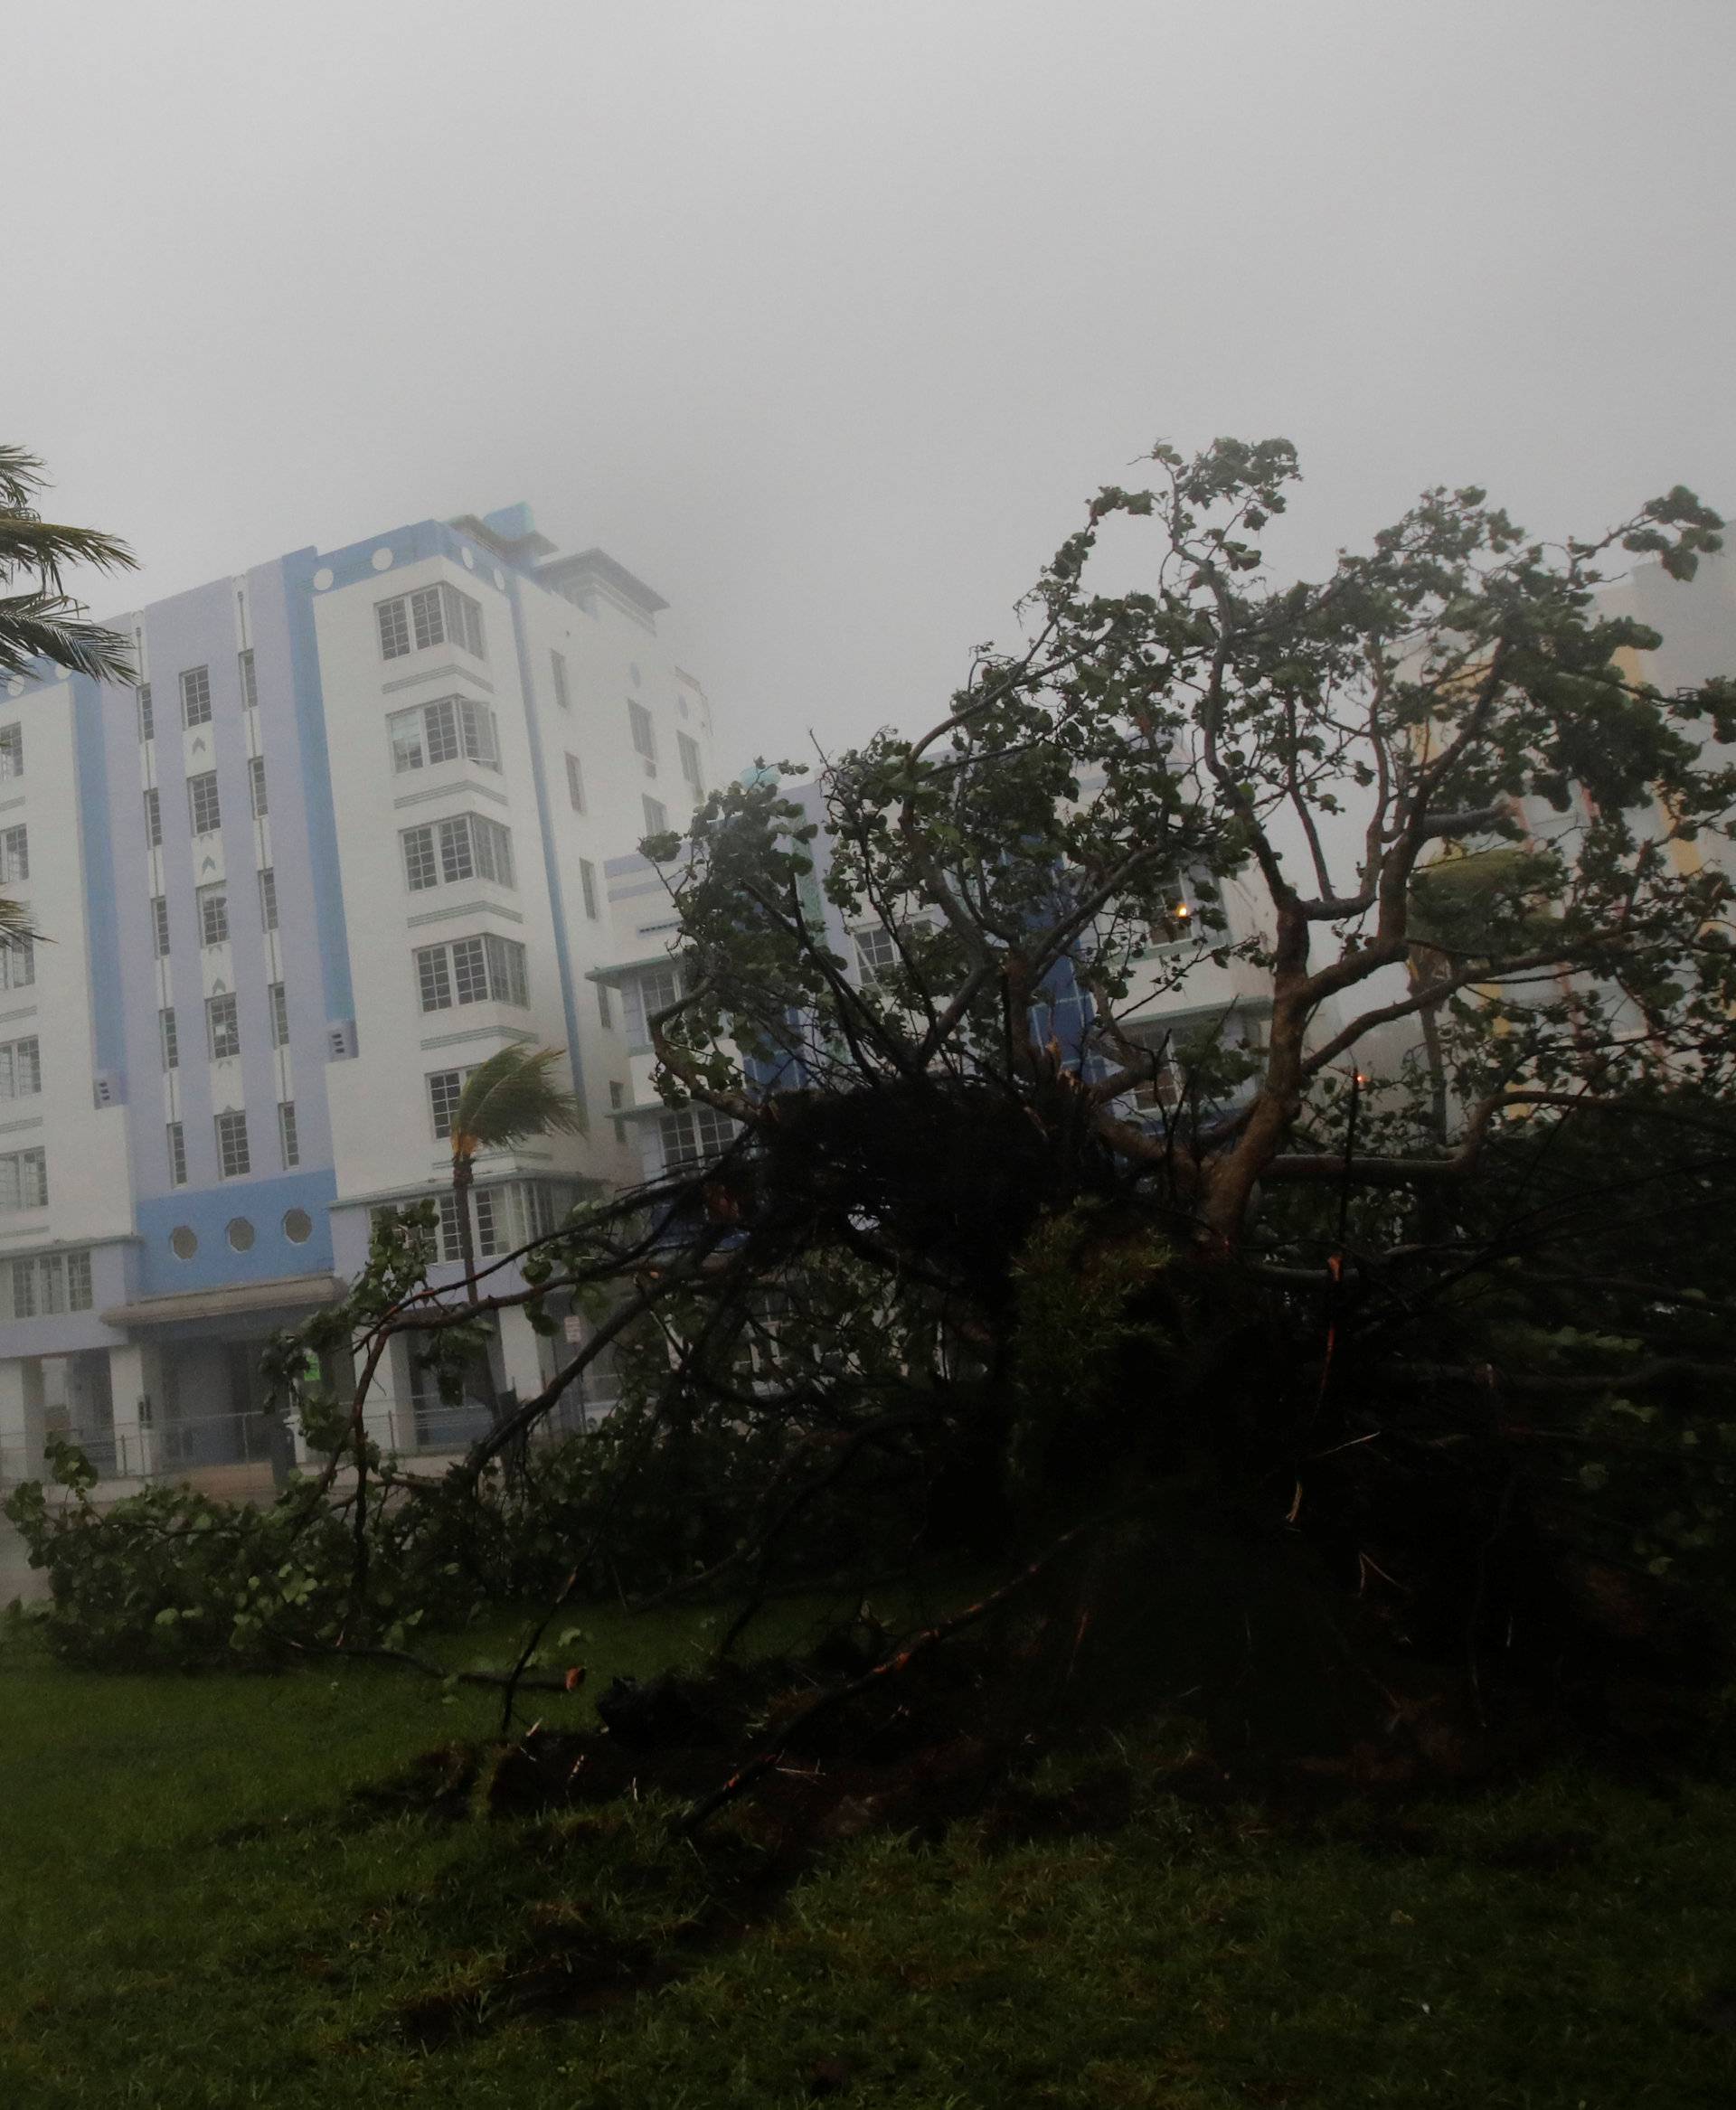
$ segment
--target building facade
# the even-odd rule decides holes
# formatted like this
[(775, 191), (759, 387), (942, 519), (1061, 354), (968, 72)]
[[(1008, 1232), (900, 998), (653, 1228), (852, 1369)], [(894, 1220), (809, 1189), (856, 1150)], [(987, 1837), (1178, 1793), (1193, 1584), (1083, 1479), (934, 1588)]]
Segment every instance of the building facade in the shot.
[[(47, 1435), (76, 1435), (109, 1479), (256, 1459), (270, 1428), (257, 1369), (263, 1339), (336, 1295), (366, 1258), (372, 1210), (440, 1192), (449, 1178), (449, 1115), (466, 1072), (510, 1042), (562, 1047), (587, 1126), (477, 1159), (477, 1250), (500, 1254), (558, 1217), (584, 1183), (635, 1176), (638, 1160), (612, 1116), (628, 1088), (620, 1012), (592, 975), (613, 945), (605, 868), (653, 830), (683, 826), (713, 772), (709, 704), (657, 633), (663, 599), (599, 549), (560, 558), (522, 505), (480, 518), (421, 522), (335, 551), (301, 551), (117, 619), (135, 643), (136, 691), (49, 671), (0, 689), (0, 885), (27, 903), (41, 938), (0, 949), (0, 1483), (38, 1473)], [(399, 1448), (434, 1445), (439, 1413), (402, 1357), (382, 1374), (377, 1426)], [(545, 1351), (526, 1324), (503, 1328), (495, 1380), (523, 1390), (539, 1381)], [(441, 1237), (445, 1265), (458, 1255), (448, 1200)]]

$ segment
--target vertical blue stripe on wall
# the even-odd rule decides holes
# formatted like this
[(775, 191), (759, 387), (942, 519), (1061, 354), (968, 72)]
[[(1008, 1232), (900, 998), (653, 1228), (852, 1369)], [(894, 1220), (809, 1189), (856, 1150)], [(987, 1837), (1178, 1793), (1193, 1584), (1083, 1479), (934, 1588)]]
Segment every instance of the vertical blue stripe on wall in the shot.
[(122, 979), (103, 721), (103, 691), (89, 678), (75, 675), (71, 680), (87, 928), (96, 1069), (122, 1076), (125, 1069)]
[(313, 602), (312, 575), (321, 561), (317, 551), (309, 549), (284, 557), (279, 567), (286, 598), (292, 678), (323, 987), (328, 1021), (352, 1020), (355, 1016), (338, 852), (337, 836)]

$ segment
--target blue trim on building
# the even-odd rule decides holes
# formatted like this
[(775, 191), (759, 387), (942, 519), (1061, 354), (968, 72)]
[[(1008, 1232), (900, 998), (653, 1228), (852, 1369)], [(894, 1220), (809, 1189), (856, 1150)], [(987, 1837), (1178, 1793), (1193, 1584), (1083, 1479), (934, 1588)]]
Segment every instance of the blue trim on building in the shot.
[[(137, 1294), (148, 1296), (268, 1282), (275, 1278), (334, 1271), (330, 1212), (336, 1192), (335, 1172), (326, 1168), (269, 1178), (236, 1180), (213, 1188), (179, 1190), (138, 1203), (136, 1215), (142, 1247)], [(292, 1243), (284, 1233), (283, 1218), (290, 1209), (301, 1209), (313, 1221), (312, 1236), (302, 1244)], [(247, 1251), (238, 1251), (228, 1242), (227, 1225), (238, 1218), (252, 1225), (256, 1240)], [(171, 1233), (184, 1226), (199, 1239), (195, 1255), (183, 1261), (171, 1249)]]
[(351, 1021), (355, 1014), (323, 692), (313, 609), (313, 574), (327, 560), (309, 548), (280, 560), (287, 605), (292, 678), (324, 996), (328, 1021)]
[(82, 872), (89, 946), (90, 988), (96, 1069), (125, 1077), (125, 1015), (101, 689), (86, 676), (73, 676), (71, 682)]

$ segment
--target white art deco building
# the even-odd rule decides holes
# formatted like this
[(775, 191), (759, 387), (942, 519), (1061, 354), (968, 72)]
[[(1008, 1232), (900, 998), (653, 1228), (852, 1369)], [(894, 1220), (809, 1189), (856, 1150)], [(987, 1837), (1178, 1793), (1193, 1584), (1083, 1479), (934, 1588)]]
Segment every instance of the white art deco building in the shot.
[[(594, 972), (612, 962), (607, 866), (654, 829), (684, 826), (713, 768), (708, 702), (657, 634), (661, 598), (599, 549), (561, 558), (522, 505), (480, 518), (420, 522), (332, 552), (306, 549), (116, 620), (136, 641), (137, 692), (54, 673), (0, 688), (0, 884), (29, 904), (42, 939), (0, 953), (0, 1484), (40, 1472), (45, 1434), (76, 1434), (108, 1479), (257, 1463), (269, 1426), (257, 1364), (265, 1336), (334, 1297), (365, 1258), (371, 1208), (440, 1192), (449, 1175), (448, 1115), (465, 1071), (512, 1041), (564, 1048), (588, 1128), (478, 1160), (478, 1248), (503, 1252), (563, 1210), (583, 1181), (637, 1177), (639, 1156), (620, 1112), (631, 1089), (622, 1004)], [(383, 1374), (377, 1425), (401, 1448), (437, 1447), (440, 1410), (403, 1356)], [(534, 1389), (550, 1351), (512, 1314), (500, 1339), (495, 1381)]]

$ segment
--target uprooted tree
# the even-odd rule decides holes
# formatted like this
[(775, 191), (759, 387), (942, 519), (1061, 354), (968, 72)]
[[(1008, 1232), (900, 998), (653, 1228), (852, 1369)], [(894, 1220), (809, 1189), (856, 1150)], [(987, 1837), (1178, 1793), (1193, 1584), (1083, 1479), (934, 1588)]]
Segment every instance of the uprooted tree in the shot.
[[(322, 1520), (341, 1458), (354, 1458), (353, 1571), (318, 1598), (327, 1642), (390, 1623), (368, 1599), (369, 1553), (401, 1595), (415, 1548), (479, 1587), (670, 1589), (900, 1565), (926, 1551), (998, 1559), (1065, 1540), (1078, 1582), (1081, 1520), (1161, 1513), (1118, 1567), (1212, 1650), (1249, 1609), (1342, 1588), (1370, 1624), (1484, 1682), (1490, 1656), (1560, 1670), (1584, 1634), (1656, 1637), (1728, 1544), (1735, 1424), (1715, 1242), (1732, 1213), (1731, 827), (1736, 688), (1665, 694), (1635, 671), (1654, 634), (1600, 610), (1598, 589), (1636, 555), (1688, 579), (1722, 523), (1680, 487), (1594, 541), (1532, 541), (1475, 490), (1437, 491), (1319, 585), (1273, 583), (1256, 542), (1297, 476), (1292, 449), (1277, 441), (1156, 455), (1153, 489), (1103, 491), (1030, 595), (1020, 648), (983, 652), (939, 724), (829, 759), (799, 797), (770, 769), (709, 798), (685, 842), (653, 840), (679, 919), (684, 992), (650, 1021), (665, 1099), (727, 1116), (736, 1138), (715, 1160), (599, 1204), (450, 1293), (429, 1286), (429, 1222), (388, 1222), (356, 1290), (297, 1342), (356, 1349), (354, 1399), (310, 1405), (334, 1466), (300, 1501)], [(450, 1374), (511, 1303), (550, 1334), (577, 1310), (588, 1336), (438, 1490), (401, 1488), (365, 1442), (366, 1384), (393, 1336)], [(607, 1352), (621, 1359), (625, 1400), (605, 1435), (529, 1454), (504, 1490), (494, 1471)], [(1155, 1041), (1147, 1023), (1231, 975), (1258, 1035), (1204, 1018)], [(1413, 1029), (1420, 1056), (1375, 1086), (1361, 1067), (1376, 1034)], [(1138, 591), (1096, 590), (1143, 532), (1156, 538)]]

